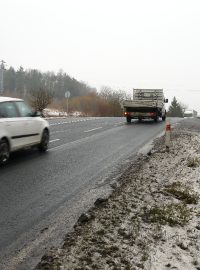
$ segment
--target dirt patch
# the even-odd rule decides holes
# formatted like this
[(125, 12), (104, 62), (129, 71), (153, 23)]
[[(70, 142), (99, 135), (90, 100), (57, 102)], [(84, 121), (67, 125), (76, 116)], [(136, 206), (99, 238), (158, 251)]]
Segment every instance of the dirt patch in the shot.
[(200, 205), (199, 201), (200, 189), (200, 166), (188, 166), (188, 160), (200, 161), (200, 134), (186, 130), (179, 127), (172, 132), (173, 145), (167, 153), (163, 144), (164, 138), (156, 140), (154, 148), (149, 155), (140, 157), (120, 178), (112, 195), (108, 198), (99, 199), (91, 210), (80, 217), (72, 233), (66, 236), (63, 248), (50, 250), (42, 259), (36, 269), (44, 270), (68, 270), (98, 269), (119, 270), (133, 270), (144, 269), (153, 270), (176, 269), (200, 269), (199, 253), (200, 249)]

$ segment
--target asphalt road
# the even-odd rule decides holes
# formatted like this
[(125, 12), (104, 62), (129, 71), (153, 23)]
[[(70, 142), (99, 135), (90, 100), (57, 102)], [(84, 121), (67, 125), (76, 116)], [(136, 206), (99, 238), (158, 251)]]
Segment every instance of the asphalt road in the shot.
[[(41, 154), (34, 150), (22, 151), (13, 154), (8, 165), (0, 169), (0, 269), (10, 270), (11, 269), (31, 269), (37, 262), (47, 248), (51, 246), (60, 244), (66, 232), (71, 230), (76, 219), (83, 211), (89, 208), (97, 197), (109, 190), (109, 184), (130, 159), (135, 156), (138, 150), (164, 130), (165, 123), (161, 121), (157, 123), (150, 121), (142, 123), (134, 121), (129, 125), (126, 124), (124, 118), (69, 118), (61, 119), (49, 120), (51, 127), (51, 135), (50, 150), (45, 154)], [(180, 120), (174, 119), (175, 122)]]

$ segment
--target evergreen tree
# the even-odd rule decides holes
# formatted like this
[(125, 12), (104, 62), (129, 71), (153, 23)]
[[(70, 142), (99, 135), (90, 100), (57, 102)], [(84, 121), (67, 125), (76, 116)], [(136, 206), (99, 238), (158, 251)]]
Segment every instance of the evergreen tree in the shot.
[(183, 110), (181, 106), (178, 102), (176, 98), (174, 97), (169, 108), (168, 112), (168, 116), (173, 117), (183, 117)]
[(21, 67), (17, 70), (16, 75), (16, 92), (21, 96), (25, 96), (25, 89), (26, 91), (24, 82), (25, 78), (25, 74), (24, 70), (22, 66), (19, 66)]
[(13, 67), (11, 67), (7, 70), (5, 70), (4, 75), (4, 88), (5, 90), (10, 92), (11, 93), (15, 93), (16, 87), (16, 73)]
[(81, 81), (77, 81), (76, 79), (71, 77), (65, 73), (61, 70), (56, 74), (53, 72), (41, 72), (36, 69), (24, 70), (22, 65), (16, 72), (13, 67), (4, 70), (4, 89), (9, 93), (16, 96), (25, 98), (29, 94), (41, 88), (44, 89), (49, 89), (50, 92), (54, 94), (54, 98), (57, 100), (62, 100), (64, 97), (66, 91), (70, 91), (72, 97), (84, 96), (94, 92), (96, 93), (96, 89), (89, 86), (85, 83)]

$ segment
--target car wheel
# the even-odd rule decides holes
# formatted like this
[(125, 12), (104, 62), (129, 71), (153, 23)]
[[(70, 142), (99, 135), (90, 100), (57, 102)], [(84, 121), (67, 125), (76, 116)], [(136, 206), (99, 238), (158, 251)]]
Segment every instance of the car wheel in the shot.
[(8, 161), (10, 154), (8, 142), (5, 140), (0, 140), (0, 165), (2, 165), (6, 163)]
[(42, 152), (44, 152), (48, 150), (49, 142), (49, 131), (46, 129), (45, 129), (42, 134), (41, 142), (40, 142), (39, 146), (39, 150)]

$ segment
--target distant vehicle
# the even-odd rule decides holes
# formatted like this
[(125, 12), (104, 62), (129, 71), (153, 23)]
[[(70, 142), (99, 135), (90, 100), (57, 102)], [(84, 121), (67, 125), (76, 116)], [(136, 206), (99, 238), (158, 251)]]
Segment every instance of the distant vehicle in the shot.
[(166, 114), (165, 103), (168, 103), (168, 99), (165, 99), (163, 91), (163, 89), (133, 89), (133, 100), (127, 100), (123, 101), (122, 106), (124, 110), (124, 115), (126, 118), (127, 123), (131, 123), (131, 119), (137, 119), (142, 122), (142, 119), (152, 119), (156, 122), (157, 122), (160, 116), (164, 122), (166, 118)]
[(193, 111), (192, 110), (188, 110), (184, 112), (184, 118), (193, 117)]
[(184, 118), (195, 117), (197, 117), (197, 111), (193, 110), (186, 110), (184, 113)]
[(44, 119), (40, 117), (41, 115), (39, 112), (35, 112), (21, 99), (12, 98), (8, 97), (0, 97), (0, 165), (1, 165), (7, 162), (9, 158), (11, 152), (25, 148), (33, 146), (37, 146), (40, 151), (44, 152), (48, 149), (49, 141), (49, 126), (48, 122)]

